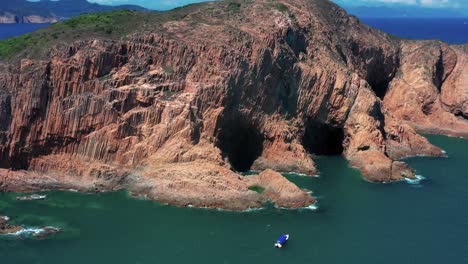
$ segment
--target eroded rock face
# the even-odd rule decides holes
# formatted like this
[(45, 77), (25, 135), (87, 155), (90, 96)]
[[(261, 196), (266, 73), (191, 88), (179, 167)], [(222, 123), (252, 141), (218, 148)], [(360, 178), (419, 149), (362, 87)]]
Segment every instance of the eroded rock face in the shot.
[[(400, 41), (364, 25), (328, 1), (283, 0), (284, 9), (265, 1), (242, 1), (239, 9), (232, 10), (225, 2), (206, 3), (180, 20), (167, 22), (150, 32), (136, 33), (121, 41), (97, 39), (79, 41), (51, 48), (48, 60), (29, 60), (3, 65), (0, 75), (0, 163), (6, 169), (0, 173), (0, 187), (3, 191), (72, 188), (80, 190), (110, 190), (125, 187), (160, 201), (178, 204), (238, 209), (257, 206), (265, 198), (248, 190), (248, 183), (232, 170), (271, 169), (281, 172), (294, 171), (311, 175), (317, 173), (312, 154), (343, 154), (371, 181), (392, 181), (414, 176), (412, 170), (397, 159), (414, 155), (442, 155), (441, 151), (415, 132), (419, 131), (464, 136), (468, 130), (467, 114), (466, 47), (449, 46), (442, 43)], [(310, 197), (299, 195), (303, 201), (285, 202), (286, 207), (310, 202)], [(287, 188), (279, 196), (286, 195), (291, 190)]]
[(468, 103), (468, 85), (467, 81), (468, 71), (468, 66), (467, 62), (468, 54), (463, 46), (451, 46), (435, 41), (421, 41), (419, 42), (405, 42), (401, 44), (401, 51), (402, 55), (401, 66), (397, 75), (390, 84), (388, 93), (385, 97), (384, 102), (385, 107), (397, 118), (412, 126), (422, 132), (448, 134), (446, 135), (468, 137), (467, 111)]

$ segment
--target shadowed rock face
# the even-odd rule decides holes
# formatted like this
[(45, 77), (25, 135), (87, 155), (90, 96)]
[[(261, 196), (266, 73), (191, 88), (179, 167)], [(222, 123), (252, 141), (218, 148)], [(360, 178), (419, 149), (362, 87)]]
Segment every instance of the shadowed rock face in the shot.
[[(468, 131), (467, 48), (433, 41), (400, 41), (364, 25), (328, 1), (283, 0), (276, 3), (261, 1), (241, 1), (238, 9), (225, 2), (201, 4), (181, 20), (166, 22), (152, 32), (136, 33), (121, 41), (101, 39), (78, 41), (51, 48), (48, 60), (23, 60), (18, 64), (4, 65), (0, 77), (0, 161), (4, 168), (23, 171), (4, 171), (0, 183), (2, 190), (29, 190), (61, 188), (73, 188), (81, 190), (104, 190), (124, 187), (157, 200), (181, 205), (216, 206), (238, 209), (258, 206), (267, 196), (249, 191), (250, 182), (232, 171), (273, 169), (280, 172), (294, 171), (311, 175), (316, 173), (312, 154), (342, 154), (371, 181), (392, 181), (414, 176), (412, 170), (398, 158), (416, 155), (442, 155), (441, 150), (433, 146), (415, 131), (466, 136)], [(310, 203), (306, 198), (303, 204), (294, 201), (295, 207)]]

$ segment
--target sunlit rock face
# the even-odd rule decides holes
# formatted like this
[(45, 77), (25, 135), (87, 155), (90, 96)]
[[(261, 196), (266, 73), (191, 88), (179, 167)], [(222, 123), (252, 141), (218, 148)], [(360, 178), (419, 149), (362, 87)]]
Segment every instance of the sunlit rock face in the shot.
[[(2, 190), (28, 190), (66, 188), (85, 190), (104, 190), (124, 187), (157, 200), (177, 204), (239, 209), (259, 206), (268, 196), (248, 190), (253, 183), (240, 176), (237, 171), (272, 169), (279, 172), (293, 171), (311, 175), (315, 174), (314, 155), (343, 155), (371, 181), (391, 181), (414, 177), (412, 170), (399, 158), (417, 155), (443, 155), (416, 131), (462, 136), (468, 136), (467, 48), (433, 41), (402, 41), (368, 27), (329, 1), (283, 0), (276, 3), (261, 1), (239, 1), (238, 5), (224, 2), (207, 3), (192, 7), (182, 19), (166, 21), (147, 32), (136, 32), (119, 41), (102, 38), (79, 40), (51, 48), (47, 59), (4, 63), (0, 77), (0, 163), (5, 169), (0, 180)], [(302, 202), (286, 203), (297, 207), (312, 202), (305, 198)]]

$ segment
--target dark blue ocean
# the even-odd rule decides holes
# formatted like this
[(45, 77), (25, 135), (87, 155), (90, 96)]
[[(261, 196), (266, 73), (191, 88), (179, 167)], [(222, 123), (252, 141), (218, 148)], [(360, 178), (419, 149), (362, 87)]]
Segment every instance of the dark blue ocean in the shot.
[(454, 18), (440, 19), (418, 18), (364, 18), (360, 20), (372, 27), (376, 28), (393, 35), (404, 38), (415, 39), (438, 39), (451, 44), (463, 44), (468, 43), (468, 18)]
[(49, 24), (45, 23), (47, 24), (0, 24), (0, 39), (3, 39), (12, 37), (20, 35), (31, 32), (42, 27), (49, 25)]

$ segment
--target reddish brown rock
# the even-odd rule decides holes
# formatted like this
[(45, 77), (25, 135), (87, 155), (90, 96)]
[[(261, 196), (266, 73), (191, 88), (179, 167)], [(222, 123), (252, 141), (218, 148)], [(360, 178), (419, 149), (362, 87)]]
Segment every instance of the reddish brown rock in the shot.
[(417, 42), (409, 41), (401, 44), (401, 66), (397, 75), (390, 84), (388, 92), (384, 100), (384, 105), (393, 116), (412, 126), (420, 132), (442, 134), (457, 136), (468, 137), (468, 124), (466, 116), (468, 103), (467, 66), (467, 54), (462, 47), (451, 46), (435, 41), (423, 41)]
[[(415, 131), (463, 136), (468, 132), (466, 75), (467, 48), (433, 41), (401, 41), (364, 25), (337, 6), (327, 1), (281, 0), (282, 9), (266, 0), (242, 1), (239, 9), (231, 9), (226, 1), (190, 6), (180, 19), (162, 22), (147, 32), (137, 31), (123, 39), (90, 37), (52, 47), (42, 60), (25, 58), (20, 62), (4, 62), (0, 70), (0, 165), (5, 169), (0, 174), (0, 188), (5, 191), (34, 191), (45, 189), (111, 190), (125, 188), (160, 201), (176, 204), (239, 209), (259, 206), (266, 197), (248, 190), (248, 182), (234, 171), (272, 169), (280, 172), (295, 171), (311, 175), (316, 173), (313, 155), (343, 154), (371, 181), (391, 181), (413, 176), (413, 170), (397, 159), (415, 155), (442, 155), (441, 151)], [(282, 205), (295, 207), (311, 201), (299, 194)], [(289, 188), (272, 187), (278, 197), (288, 197)]]
[(251, 176), (247, 177), (249, 182), (250, 186), (257, 186), (265, 189), (263, 193), (272, 201), (279, 207), (293, 208), (297, 208), (306, 207), (314, 203), (315, 201), (307, 192), (299, 188), (294, 184), (290, 182), (283, 176), (281, 174), (270, 169), (264, 171), (257, 176)]

